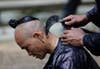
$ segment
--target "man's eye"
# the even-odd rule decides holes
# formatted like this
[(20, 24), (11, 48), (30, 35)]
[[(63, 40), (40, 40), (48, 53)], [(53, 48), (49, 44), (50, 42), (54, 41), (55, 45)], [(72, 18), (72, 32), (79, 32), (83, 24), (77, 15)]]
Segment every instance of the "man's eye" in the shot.
[(23, 46), (21, 49), (25, 49)]
[(28, 47), (24, 48), (27, 50), (25, 51), (29, 51), (29, 48)]
[(24, 46), (20, 49), (27, 49), (27, 46)]

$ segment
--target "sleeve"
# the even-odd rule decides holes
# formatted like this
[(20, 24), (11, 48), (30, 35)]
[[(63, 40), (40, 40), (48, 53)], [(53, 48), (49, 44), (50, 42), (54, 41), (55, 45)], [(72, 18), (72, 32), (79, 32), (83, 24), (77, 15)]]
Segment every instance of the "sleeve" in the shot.
[(83, 41), (84, 47), (85, 45), (87, 49), (93, 54), (97, 56), (100, 56), (100, 33), (90, 33), (92, 34), (88, 34), (84, 36)]
[[(99, 20), (100, 16), (100, 9), (98, 5), (100, 5), (100, 4), (96, 3), (97, 4), (93, 7), (95, 8), (93, 8), (88, 12), (86, 14), (89, 20), (90, 21), (91, 21), (96, 25), (99, 27), (100, 27), (100, 18)], [(100, 2), (99, 1), (99, 3), (100, 3)]]

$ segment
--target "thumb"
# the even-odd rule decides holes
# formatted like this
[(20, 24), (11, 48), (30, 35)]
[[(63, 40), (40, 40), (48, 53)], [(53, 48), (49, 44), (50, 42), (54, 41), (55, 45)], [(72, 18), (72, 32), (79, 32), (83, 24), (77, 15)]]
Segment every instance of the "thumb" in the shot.
[(66, 25), (73, 25), (74, 24), (74, 20), (69, 21), (65, 22)]
[(71, 30), (76, 29), (73, 27), (71, 27)]

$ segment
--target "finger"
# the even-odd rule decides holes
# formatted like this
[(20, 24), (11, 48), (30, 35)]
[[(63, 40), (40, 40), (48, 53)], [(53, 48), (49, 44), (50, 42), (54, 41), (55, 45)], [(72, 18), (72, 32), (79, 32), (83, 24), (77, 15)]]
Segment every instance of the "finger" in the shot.
[(68, 31), (69, 30), (64, 30), (64, 32), (63, 33)]
[(67, 37), (64, 33), (61, 37), (61, 39), (66, 39)]
[(71, 42), (70, 41), (66, 41), (61, 43), (64, 45), (71, 45)]
[(64, 39), (71, 38), (70, 34), (66, 33), (65, 33), (60, 37)]
[(63, 45), (68, 45), (70, 43), (66, 42), (62, 42)]
[(63, 18), (63, 21), (70, 21), (72, 17), (70, 16)]
[(73, 27), (71, 27), (71, 30), (76, 29)]
[(67, 25), (73, 25), (76, 21), (73, 19), (67, 22), (64, 23)]
[(67, 34), (71, 31), (70, 30), (66, 30), (62, 33)]
[(66, 39), (62, 38), (61, 37), (61, 41), (64, 42), (72, 42), (72, 39), (70, 38), (64, 38)]
[(63, 42), (67, 42), (69, 40), (62, 38), (61, 41)]

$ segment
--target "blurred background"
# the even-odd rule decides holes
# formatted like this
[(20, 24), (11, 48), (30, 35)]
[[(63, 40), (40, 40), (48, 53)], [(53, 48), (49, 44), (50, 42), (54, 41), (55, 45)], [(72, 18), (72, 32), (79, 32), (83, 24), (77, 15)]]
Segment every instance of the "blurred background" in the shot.
[[(10, 28), (8, 25), (8, 23), (10, 19), (15, 19), (13, 18), (17, 19), (21, 18), (23, 16), (29, 15), (34, 16), (40, 18), (40, 21), (41, 19), (42, 23), (45, 23), (47, 19), (47, 18), (53, 15), (59, 15), (61, 18), (63, 15), (64, 7), (67, 3), (70, 0), (0, 0), (0, 69), (42, 69), (45, 63), (46, 63), (49, 56), (48, 54), (44, 60), (39, 60), (30, 56), (29, 57), (27, 53), (25, 53), (27, 52), (23, 50), (23, 51), (19, 48), (15, 42), (14, 37), (14, 29)], [(95, 3), (95, 1), (93, 0), (82, 0), (82, 3), (77, 7), (76, 14), (83, 14), (85, 13), (92, 8)], [(95, 26), (94, 24), (90, 23), (89, 24), (84, 27), (84, 28), (95, 31), (100, 32), (100, 29)], [(92, 55), (95, 60), (97, 61), (98, 65), (100, 65), (100, 57), (97, 57)]]

